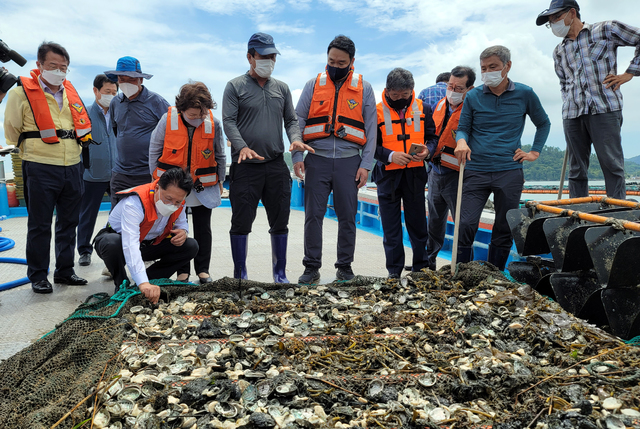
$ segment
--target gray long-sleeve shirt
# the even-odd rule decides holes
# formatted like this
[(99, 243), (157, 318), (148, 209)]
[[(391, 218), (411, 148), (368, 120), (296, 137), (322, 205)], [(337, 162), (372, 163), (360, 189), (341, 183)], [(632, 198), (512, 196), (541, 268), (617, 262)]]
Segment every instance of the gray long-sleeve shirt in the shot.
[[(371, 171), (373, 164), (373, 158), (376, 146), (377, 124), (377, 110), (376, 106), (375, 95), (371, 86), (368, 82), (363, 81), (363, 116), (365, 127), (366, 142), (364, 146), (338, 138), (334, 135), (321, 139), (314, 140), (306, 143), (313, 147), (315, 151), (315, 155), (331, 158), (345, 158), (361, 154), (362, 160), (359, 167)], [(315, 77), (306, 83), (296, 107), (300, 129), (304, 130), (308, 116), (316, 79)], [(303, 153), (298, 151), (292, 151), (292, 160), (294, 164), (303, 160)]]
[(231, 143), (232, 151), (232, 162), (237, 162), (240, 150), (247, 146), (259, 155), (265, 157), (264, 161), (247, 159), (245, 162), (261, 163), (275, 159), (283, 153), (285, 148), (283, 138), (282, 128), (283, 120), (286, 132), (290, 142), (302, 140), (297, 118), (289, 88), (284, 82), (272, 78), (268, 79), (263, 88), (248, 72), (228, 82), (224, 92), (222, 112), (224, 132)]

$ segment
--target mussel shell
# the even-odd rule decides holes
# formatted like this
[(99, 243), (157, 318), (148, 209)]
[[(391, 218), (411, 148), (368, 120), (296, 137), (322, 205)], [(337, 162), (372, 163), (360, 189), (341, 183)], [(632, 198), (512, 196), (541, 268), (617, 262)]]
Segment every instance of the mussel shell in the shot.
[(238, 411), (236, 407), (233, 405), (227, 402), (221, 402), (215, 405), (215, 411), (222, 416), (226, 418), (233, 418), (237, 415)]
[(234, 343), (238, 343), (244, 341), (244, 336), (240, 334), (233, 334), (229, 336), (229, 342)]
[(245, 329), (251, 326), (250, 322), (246, 321), (242, 320), (244, 321), (239, 321), (236, 326), (240, 329)]
[(385, 385), (384, 381), (380, 380), (373, 380), (369, 383), (368, 394), (369, 396), (373, 396), (377, 395), (382, 392), (385, 386)]
[(197, 356), (201, 358), (205, 358), (208, 354), (208, 353), (212, 351), (212, 346), (208, 344), (201, 344), (197, 346), (196, 351), (195, 351)]
[(276, 386), (275, 390), (278, 394), (283, 395), (288, 395), (292, 394), (297, 391), (295, 384), (291, 383), (283, 383)]
[(283, 331), (281, 328), (275, 325), (270, 325), (269, 327), (272, 333), (276, 334), (274, 335), (282, 336), (284, 332)]
[(240, 318), (247, 321), (251, 319), (254, 315), (252, 311), (247, 309), (248, 310), (245, 310), (241, 313)]
[(139, 313), (145, 308), (142, 306), (134, 306), (130, 308), (130, 312), (134, 314)]
[(274, 384), (272, 380), (267, 379), (261, 381), (256, 385), (257, 389), (257, 392), (260, 397), (266, 398), (273, 392), (274, 388)]
[(111, 418), (111, 416), (109, 412), (106, 408), (101, 408), (95, 415), (93, 419), (93, 425), (98, 428), (107, 428), (110, 422)]
[(265, 322), (267, 317), (265, 313), (256, 313), (254, 316), (254, 318), (255, 322), (259, 323), (263, 323)]
[(145, 383), (147, 384), (142, 385), (141, 390), (142, 395), (145, 397), (150, 397), (157, 393), (157, 390), (155, 386), (150, 383)]
[(117, 396), (119, 401), (120, 400), (127, 400), (134, 401), (138, 399), (141, 395), (141, 389), (137, 386), (131, 385), (133, 386), (128, 386), (123, 389)]
[(211, 352), (215, 354), (221, 352), (222, 348), (221, 344), (216, 342), (210, 344), (211, 348)]
[(426, 387), (430, 387), (435, 385), (437, 381), (437, 376), (432, 373), (428, 373), (430, 374), (425, 374), (419, 377), (418, 379), (418, 383), (423, 386)]
[(289, 298), (293, 298), (295, 295), (295, 290), (292, 288), (288, 288), (286, 292), (286, 297)]
[(432, 409), (428, 414), (429, 418), (432, 422), (437, 424), (444, 421), (449, 419), (451, 415), (449, 411), (446, 408), (439, 407)]

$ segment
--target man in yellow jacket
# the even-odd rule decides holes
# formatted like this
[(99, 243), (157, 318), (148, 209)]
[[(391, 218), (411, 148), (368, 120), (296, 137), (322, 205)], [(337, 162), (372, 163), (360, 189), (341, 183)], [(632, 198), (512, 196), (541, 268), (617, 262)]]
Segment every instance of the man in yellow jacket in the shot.
[(69, 55), (63, 46), (50, 42), (45, 42), (38, 47), (36, 69), (31, 72), (31, 77), (21, 77), (18, 86), (8, 93), (4, 121), (6, 143), (19, 146), (22, 163), (25, 197), (28, 213), (28, 226), (26, 256), (28, 268), (27, 273), (35, 293), (52, 293), (52, 286), (47, 278), (49, 263), (52, 215), (56, 209), (55, 244), (56, 266), (53, 278), (55, 283), (74, 285), (83, 285), (88, 282), (74, 273), (74, 252), (81, 197), (83, 189), (80, 139), (90, 137), (90, 121), (84, 105), (72, 85), (65, 79), (69, 63)]

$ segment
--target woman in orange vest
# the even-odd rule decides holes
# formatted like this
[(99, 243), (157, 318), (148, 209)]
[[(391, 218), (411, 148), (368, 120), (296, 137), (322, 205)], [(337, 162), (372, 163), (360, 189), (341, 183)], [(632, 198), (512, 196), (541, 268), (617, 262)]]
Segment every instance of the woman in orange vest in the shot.
[(427, 237), (427, 227), (425, 205), (425, 188), (427, 177), (424, 160), (430, 155), (426, 145), (435, 146), (437, 139), (430, 106), (415, 97), (413, 76), (409, 71), (398, 67), (389, 73), (381, 102), (377, 105), (378, 119), (377, 145), (374, 156), (377, 162), (373, 170), (372, 178), (377, 184), (379, 210), (384, 236), (383, 244), (386, 258), (386, 266), (390, 278), (399, 278), (405, 266), (405, 258), (402, 225), (402, 211), (413, 254), (411, 271), (419, 271), (428, 265), (426, 249)]
[[(214, 117), (211, 110), (216, 108), (216, 104), (205, 84), (201, 82), (191, 82), (182, 86), (174, 104), (161, 119), (152, 134), (149, 151), (150, 170), (156, 180), (167, 170), (173, 167), (179, 167), (187, 169), (193, 177), (194, 187), (186, 199), (186, 206), (190, 208), (193, 220), (194, 237), (200, 247), (194, 259), (194, 266), (201, 285), (212, 281), (209, 272), (212, 245), (211, 218), (212, 209), (220, 205), (226, 168), (226, 158), (220, 122)], [(188, 263), (177, 271), (177, 280), (188, 281), (190, 268)]]

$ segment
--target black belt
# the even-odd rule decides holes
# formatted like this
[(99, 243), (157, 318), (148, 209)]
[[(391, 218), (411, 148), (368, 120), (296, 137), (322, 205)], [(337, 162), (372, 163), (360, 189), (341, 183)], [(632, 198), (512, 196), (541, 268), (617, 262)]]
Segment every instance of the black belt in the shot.
[[(34, 138), (41, 139), (40, 131), (30, 131), (21, 133), (19, 137), (17, 146), (20, 147), (21, 143), (26, 139), (30, 138)], [(56, 136), (61, 139), (76, 139), (76, 135), (75, 130), (67, 130), (61, 129), (56, 131)]]

